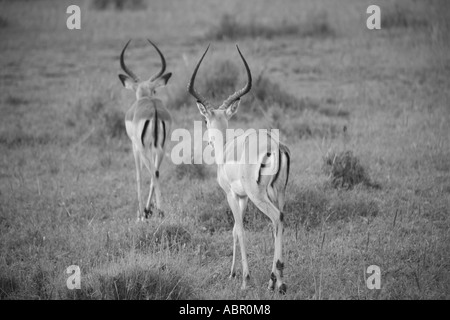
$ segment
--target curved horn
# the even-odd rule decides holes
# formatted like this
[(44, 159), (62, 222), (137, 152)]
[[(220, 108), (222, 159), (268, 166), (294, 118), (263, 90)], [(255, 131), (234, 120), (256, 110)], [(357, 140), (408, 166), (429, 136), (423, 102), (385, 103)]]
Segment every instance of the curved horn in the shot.
[(129, 75), (135, 82), (140, 82), (139, 77), (138, 77), (125, 65), (124, 58), (124, 54), (126, 49), (131, 41), (131, 39), (130, 39), (125, 46), (122, 51), (120, 57), (120, 63), (121, 67), (125, 73)]
[(160, 56), (161, 60), (161, 64), (162, 64), (161, 70), (150, 78), (150, 81), (153, 81), (161, 76), (165, 71), (166, 67), (166, 63), (165, 59), (163, 55), (159, 49), (153, 42), (148, 39), (147, 39), (150, 44), (154, 47)]
[(190, 81), (188, 85), (188, 92), (207, 108), (211, 108), (210, 103), (201, 95), (195, 90), (194, 85), (196, 75), (200, 65), (208, 50), (210, 46), (209, 44), (208, 46), (201, 58), (197, 64), (191, 77)]
[(244, 88), (240, 90), (235, 92), (234, 94), (230, 96), (224, 101), (223, 106), (224, 109), (228, 107), (232, 102), (239, 99), (250, 91), (252, 86), (252, 78), (250, 69), (237, 44), (236, 43), (236, 47), (242, 59), (246, 69), (248, 81)]

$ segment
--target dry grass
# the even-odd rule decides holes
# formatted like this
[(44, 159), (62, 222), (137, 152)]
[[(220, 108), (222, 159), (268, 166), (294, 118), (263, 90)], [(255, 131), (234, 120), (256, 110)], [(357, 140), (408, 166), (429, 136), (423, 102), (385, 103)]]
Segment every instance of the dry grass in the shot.
[[(0, 28), (2, 56), (0, 112), (0, 299), (448, 299), (450, 290), (449, 258), (449, 156), (449, 66), (446, 22), (448, 12), (440, 1), (425, 5), (409, 1), (408, 17), (428, 20), (428, 27), (397, 17), (388, 32), (372, 32), (365, 30), (365, 4), (355, 0), (336, 3), (328, 1), (297, 1), (271, 2), (230, 0), (227, 4), (216, 0), (199, 8), (191, 1), (154, 1), (144, 10), (94, 10), (87, 1), (81, 32), (69, 32), (52, 24), (62, 19), (67, 3), (43, 0), (27, 2), (27, 11), (16, 1), (2, 1), (2, 14), (14, 28)], [(192, 122), (201, 118), (185, 87), (195, 62), (206, 45), (197, 41), (220, 23), (220, 17), (240, 9), (230, 28), (237, 26), (237, 37), (250, 63), (255, 77), (253, 92), (243, 98), (239, 112), (229, 123), (235, 128), (278, 126), (291, 151), (291, 173), (286, 194), (284, 244), (286, 295), (281, 297), (266, 290), (273, 254), (271, 221), (250, 204), (244, 219), (252, 288), (240, 292), (241, 267), (236, 281), (227, 279), (231, 262), (233, 217), (212, 166), (175, 166), (167, 156), (160, 171), (165, 218), (154, 216), (145, 223), (135, 224), (137, 206), (134, 162), (122, 119), (134, 96), (120, 85), (118, 55), (127, 38), (140, 39), (142, 46), (135, 48), (129, 64), (141, 75), (160, 62), (154, 56), (150, 59), (145, 37), (161, 43), (173, 78), (167, 88), (159, 91), (160, 98), (169, 102), (176, 128), (192, 129)], [(199, 90), (220, 102), (245, 82), (245, 74), (232, 42), (214, 41), (198, 82)], [(329, 14), (313, 23), (311, 36), (274, 30), (297, 23), (300, 27), (326, 6)], [(381, 290), (370, 290), (365, 286), (366, 267), (373, 264), (381, 267)], [(80, 265), (82, 290), (67, 290), (65, 268)], [(342, 127), (347, 126), (349, 138), (342, 147)], [(369, 176), (383, 188), (365, 186)], [(329, 27), (336, 36), (320, 36)], [(325, 159), (328, 175), (323, 172), (324, 154), (333, 149)], [(146, 197), (149, 181), (145, 179), (143, 192)], [(391, 1), (381, 8), (387, 13)], [(320, 27), (322, 18), (328, 27)]]

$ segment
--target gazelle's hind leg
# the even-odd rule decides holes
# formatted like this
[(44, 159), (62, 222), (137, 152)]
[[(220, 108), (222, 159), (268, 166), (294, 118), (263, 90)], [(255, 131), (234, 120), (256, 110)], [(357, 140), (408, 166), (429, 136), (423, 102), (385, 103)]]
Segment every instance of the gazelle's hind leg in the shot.
[(162, 206), (162, 202), (160, 186), (159, 181), (159, 168), (161, 164), (164, 154), (164, 149), (159, 149), (156, 154), (154, 163), (155, 165), (155, 172), (152, 181), (154, 184), (155, 188), (156, 206), (160, 216), (162, 217), (164, 216), (164, 212)]
[(133, 145), (133, 154), (135, 159), (136, 173), (137, 193), (138, 202), (137, 221), (141, 220), (143, 211), (142, 205), (141, 192), (141, 174), (142, 164), (140, 156), (138, 151), (134, 144)]
[(247, 205), (248, 197), (239, 197), (231, 191), (227, 194), (227, 199), (234, 216), (233, 239), (233, 258), (231, 270), (231, 278), (235, 276), (235, 268), (236, 248), (237, 240), (239, 241), (242, 261), (243, 275), (243, 281), (241, 289), (246, 289), (250, 278), (248, 265), (245, 244), (245, 234), (243, 226), (243, 221), (245, 210)]
[(152, 213), (151, 208), (151, 202), (154, 190), (154, 186), (153, 179), (151, 179), (150, 186), (149, 194), (146, 206), (144, 209), (145, 218), (149, 218), (150, 217)]
[[(161, 163), (163, 155), (163, 152), (158, 152), (159, 151), (154, 149), (147, 153), (147, 157), (143, 158), (144, 163), (148, 170), (150, 174), (151, 178), (150, 189), (145, 211), (144, 210), (146, 217), (152, 214), (151, 209), (152, 198), (155, 194), (156, 202), (156, 207), (158, 211), (160, 216), (164, 216), (161, 206), (161, 195), (159, 181), (159, 167)], [(152, 153), (156, 153), (153, 157)]]
[(269, 199), (267, 195), (262, 193), (256, 192), (249, 197), (259, 209), (270, 218), (273, 224), (274, 242), (274, 256), (271, 275), (270, 276), (269, 285), (269, 289), (275, 289), (275, 284), (280, 293), (286, 293), (286, 286), (283, 282), (283, 274), (284, 264), (282, 255), (283, 221), (283, 214)]

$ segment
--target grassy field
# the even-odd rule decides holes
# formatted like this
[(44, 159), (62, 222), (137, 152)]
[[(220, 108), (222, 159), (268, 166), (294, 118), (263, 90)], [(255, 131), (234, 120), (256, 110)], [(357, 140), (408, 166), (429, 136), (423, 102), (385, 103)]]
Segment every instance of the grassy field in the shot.
[[(450, 110), (449, 1), (380, 1), (382, 30), (371, 31), (366, 28), (366, 7), (375, 2), (354, 0), (252, 1), (187, 0), (117, 1), (119, 7), (104, 7), (104, 1), (0, 1), (0, 299), (450, 299)], [(245, 82), (245, 72), (234, 45), (238, 42), (256, 78), (252, 93), (243, 98), (238, 115), (230, 123), (233, 128), (254, 128), (278, 127), (292, 154), (291, 173), (286, 196), (284, 245), (286, 296), (266, 290), (273, 256), (271, 222), (250, 203), (245, 220), (252, 288), (241, 292), (240, 258), (237, 279), (228, 280), (232, 256), (232, 217), (224, 195), (216, 181), (214, 165), (174, 165), (167, 157), (161, 169), (161, 184), (167, 210), (164, 219), (154, 217), (143, 223), (135, 223), (137, 209), (134, 160), (122, 120), (135, 95), (123, 88), (118, 78), (120, 51), (129, 38), (134, 38), (127, 54), (128, 65), (143, 78), (152, 75), (159, 66), (158, 56), (144, 39), (153, 39), (164, 53), (173, 79), (158, 93), (173, 114), (175, 128), (193, 129), (193, 120), (202, 120), (193, 100), (185, 91), (191, 71), (209, 42), (212, 48), (199, 72), (197, 89), (220, 102)], [(66, 29), (66, 7), (73, 3), (81, 6), (81, 30)], [(72, 264), (81, 267), (81, 290), (67, 290), (65, 269)], [(381, 290), (370, 290), (366, 287), (367, 267), (374, 264), (381, 268)], [(354, 166), (349, 177), (338, 178), (346, 161)]]

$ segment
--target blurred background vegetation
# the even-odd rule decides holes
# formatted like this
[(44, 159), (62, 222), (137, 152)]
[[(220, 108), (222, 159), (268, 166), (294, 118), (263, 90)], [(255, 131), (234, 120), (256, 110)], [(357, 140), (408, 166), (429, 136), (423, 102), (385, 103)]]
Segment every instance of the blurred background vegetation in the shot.
[[(248, 1), (155, 0), (0, 1), (0, 87), (0, 299), (398, 299), (449, 299), (449, 199), (450, 187), (449, 70), (450, 2), (443, 0), (423, 1), (405, 0), (369, 2), (356, 0)], [(254, 76), (254, 88), (242, 101), (239, 112), (229, 124), (234, 128), (280, 128), (281, 138), (290, 146), (292, 159), (285, 214), (284, 256), (286, 260), (285, 279), (289, 292), (282, 297), (266, 291), (273, 251), (270, 221), (250, 203), (245, 219), (248, 255), (253, 287), (241, 292), (239, 280), (228, 280), (232, 251), (232, 215), (216, 179), (214, 166), (185, 164), (176, 166), (170, 161), (171, 141), (161, 173), (166, 210), (165, 219), (154, 217), (142, 224), (135, 224), (136, 202), (134, 163), (124, 125), (124, 114), (135, 97), (119, 83), (119, 55), (127, 40), (134, 39), (127, 52), (126, 62), (143, 79), (159, 68), (159, 57), (144, 39), (151, 38), (165, 54), (172, 79), (158, 94), (172, 112), (175, 128), (193, 129), (193, 120), (203, 120), (185, 88), (194, 66), (209, 42), (212, 47), (199, 72), (197, 89), (217, 104), (245, 83), (245, 72), (234, 45), (238, 42)], [(79, 264), (82, 274), (82, 290), (71, 291), (66, 288), (66, 267)], [(381, 30), (371, 31), (366, 28), (366, 7), (373, 3), (381, 6)], [(72, 3), (81, 7), (81, 31), (66, 29), (66, 7)], [(367, 266), (375, 264), (381, 267), (381, 290), (367, 290), (365, 283)]]

